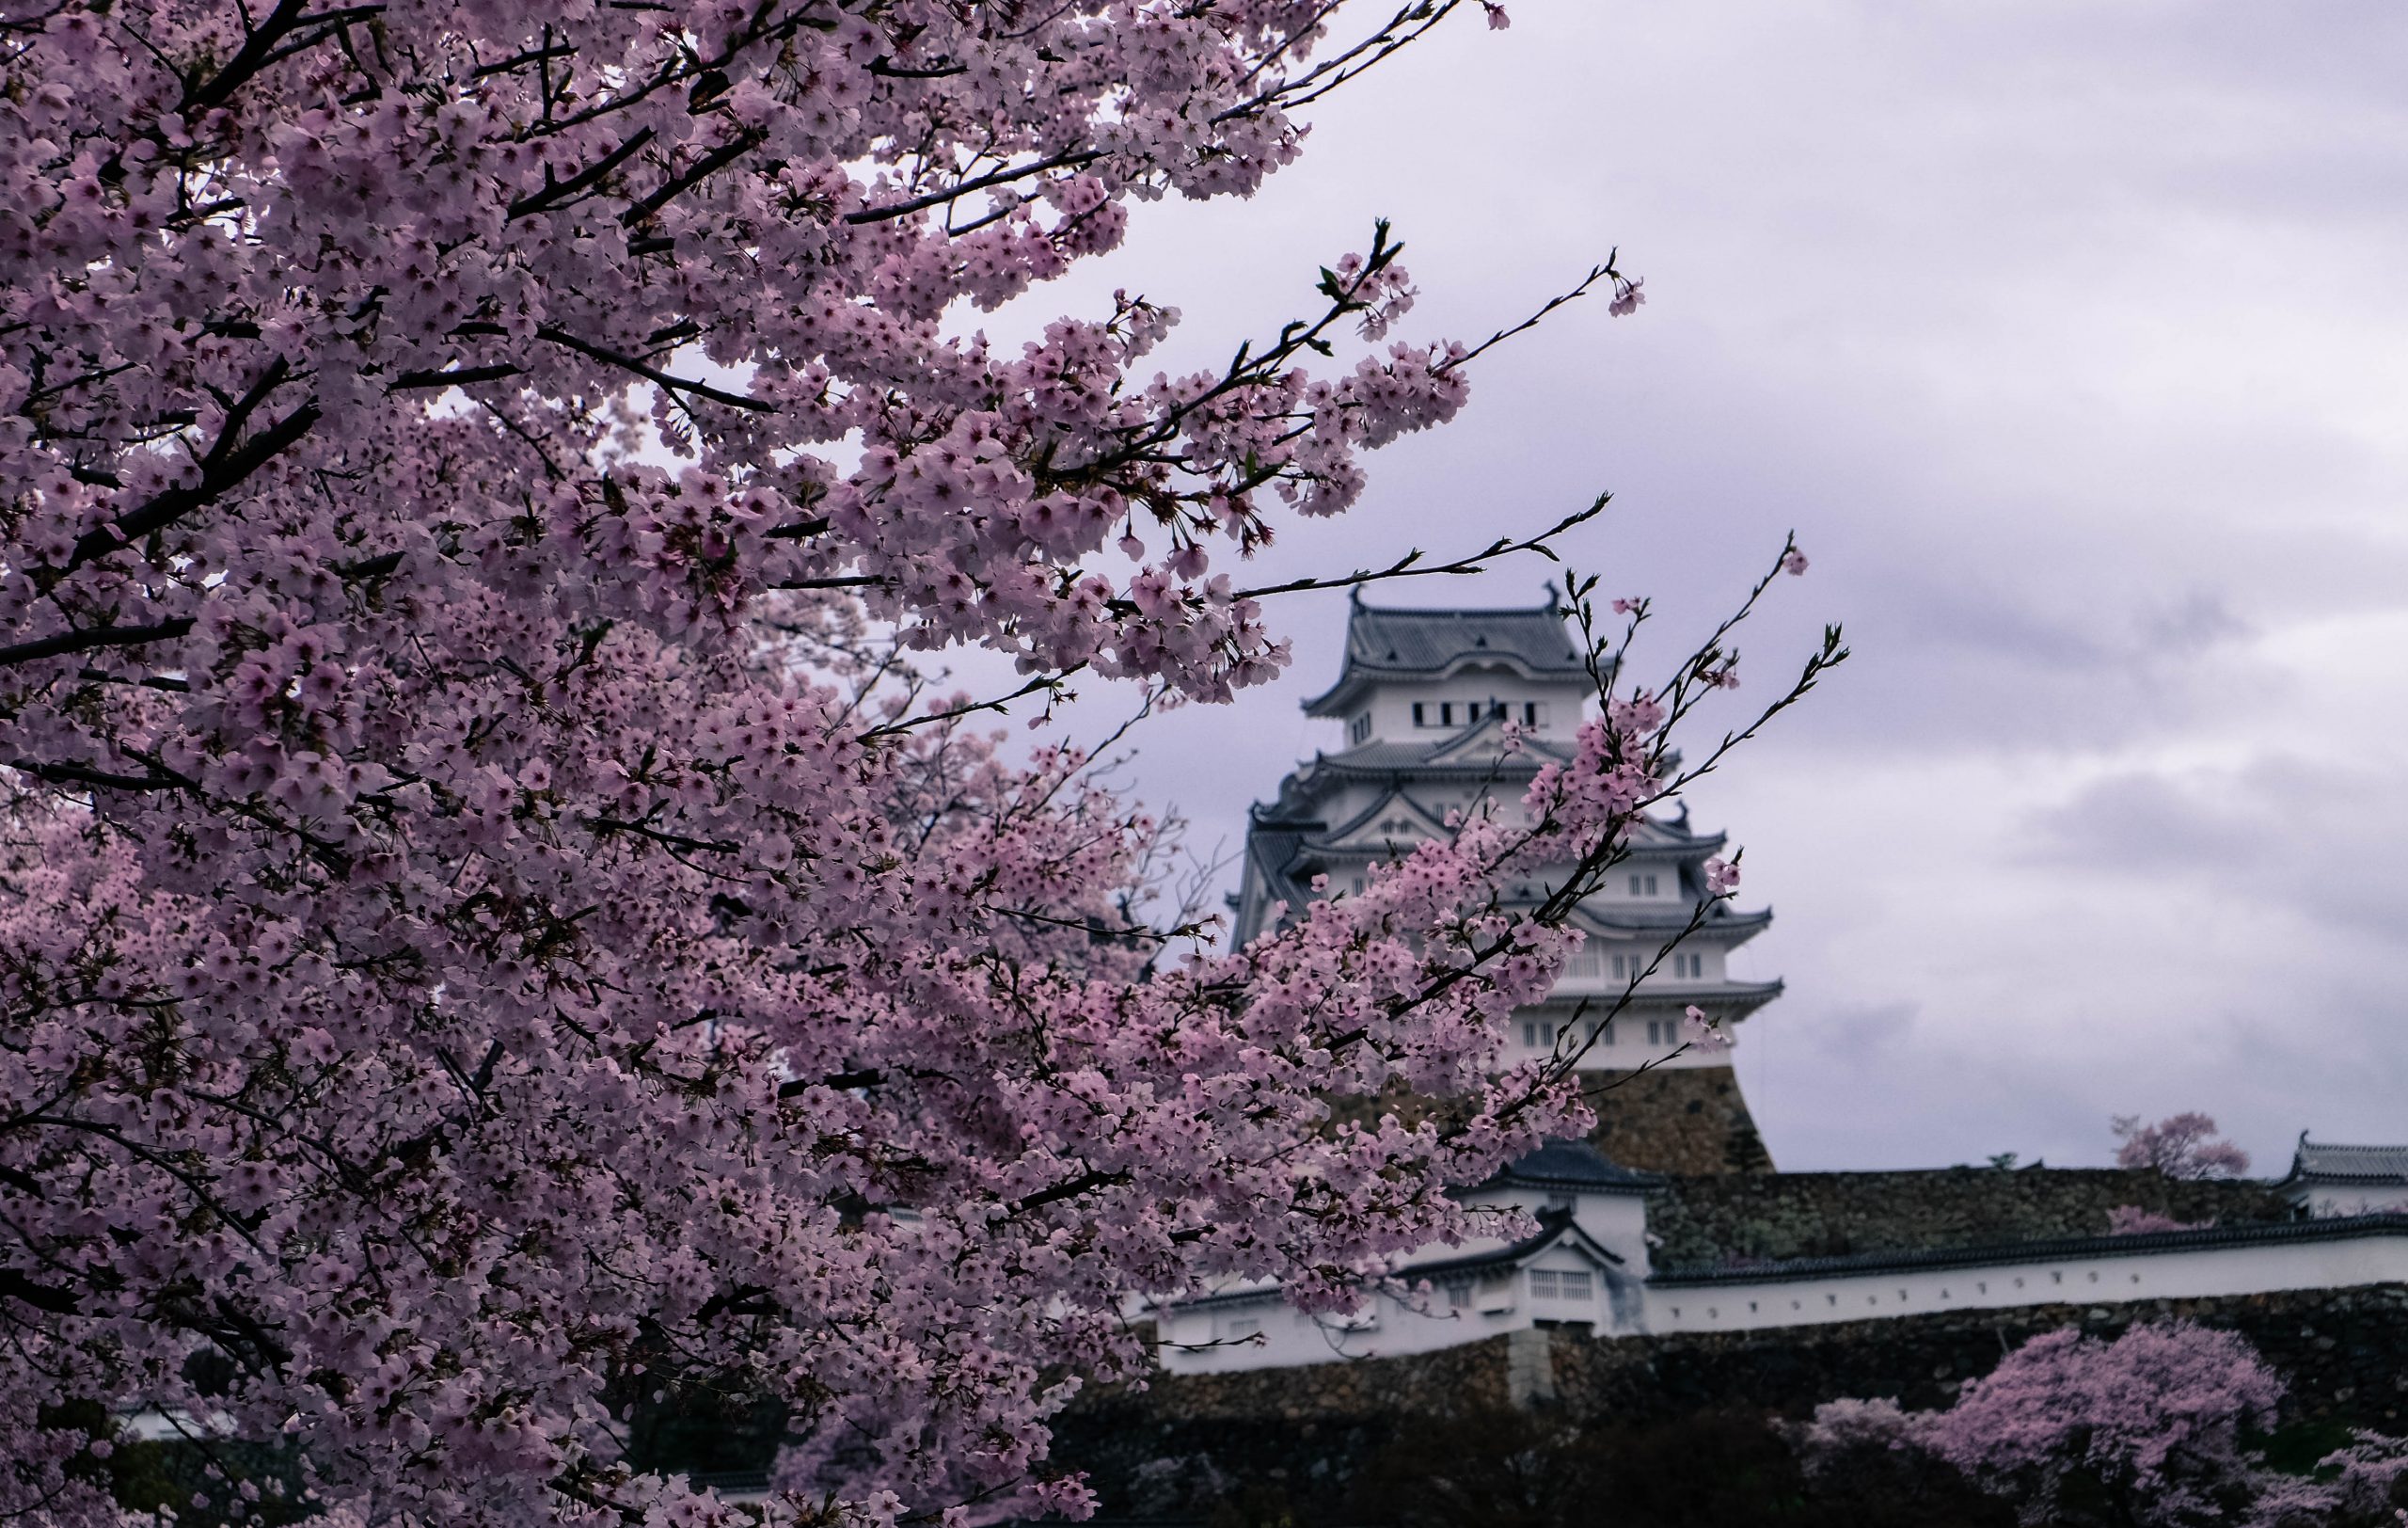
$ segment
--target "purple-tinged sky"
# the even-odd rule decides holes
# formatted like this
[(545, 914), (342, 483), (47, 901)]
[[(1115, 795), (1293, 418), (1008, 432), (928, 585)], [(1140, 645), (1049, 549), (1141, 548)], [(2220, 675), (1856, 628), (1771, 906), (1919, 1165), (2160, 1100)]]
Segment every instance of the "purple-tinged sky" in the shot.
[[(1423, 295), (1404, 332), (1476, 337), (1517, 318), (1617, 244), (1650, 297), (1634, 319), (1586, 303), (1485, 361), (1459, 422), (1378, 454), (1363, 507), (1286, 537), (1263, 572), (1341, 571), (1418, 546), (1449, 552), (1542, 526), (1608, 487), (1617, 506), (1572, 549), (1616, 591), (1652, 593), (1678, 629), (1713, 617), (1795, 526), (1815, 565), (1745, 644), (1743, 700), (1764, 697), (1826, 619), (1844, 621), (1857, 656), (1800, 711), (1698, 793), (1697, 813), (1747, 845), (1748, 898), (1777, 909), (1741, 974), (1785, 976), (1791, 993), (1748, 1027), (1739, 1066), (1775, 1156), (1789, 1169), (1948, 1163), (2011, 1150), (2067, 1165), (2104, 1159), (2110, 1113), (2206, 1109), (2273, 1171), (2294, 1138), (2408, 1140), (2408, 11), (2388, 4), (1599, 5), (1520, 0), (1509, 32), (1460, 25), (1324, 104), (1304, 158), (1249, 204), (1140, 206), (1125, 250), (989, 324), (1000, 338), (1044, 311), (1094, 310), (1120, 284), (1184, 310), (1169, 365), (1204, 365), (1306, 306), (1315, 268), (1394, 218)], [(1298, 660), (1282, 683), (1150, 724), (1133, 782), (1228, 842), (1295, 757), (1338, 741), (1295, 708), (1334, 674), (1343, 598), (1313, 596), (1276, 607)], [(1386, 597), (1402, 602), (1531, 603), (1546, 568), (1532, 564)], [(1090, 689), (1081, 724), (1117, 702)]]

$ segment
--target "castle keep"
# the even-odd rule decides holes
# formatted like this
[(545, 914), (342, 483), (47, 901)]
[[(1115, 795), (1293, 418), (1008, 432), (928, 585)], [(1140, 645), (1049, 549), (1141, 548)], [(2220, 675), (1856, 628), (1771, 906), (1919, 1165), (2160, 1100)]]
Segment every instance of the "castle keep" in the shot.
[[(1595, 684), (1556, 603), (1505, 610), (1380, 609), (1353, 603), (1341, 668), (1335, 685), (1305, 705), (1307, 714), (1339, 723), (1345, 745), (1302, 764), (1249, 820), (1235, 931), (1241, 943), (1261, 930), (1275, 909), (1303, 907), (1321, 876), (1329, 894), (1361, 893), (1372, 866), (1447, 832), (1447, 814), (1484, 802), (1517, 803), (1544, 764), (1569, 757)], [(1571, 959), (1549, 1002), (1520, 1011), (1509, 1034), (1509, 1060), (1555, 1052), (1576, 1022), (1594, 1037), (1582, 1068), (1611, 1088), (1591, 1090), (1600, 1121), (1591, 1141), (1624, 1168), (1684, 1173), (1763, 1170), (1772, 1167), (1745, 1105), (1728, 1053), (1693, 1048), (1678, 1056), (1683, 1011), (1691, 1004), (1720, 1019), (1726, 1036), (1782, 992), (1781, 982), (1735, 978), (1730, 955), (1770, 923), (1769, 911), (1740, 913), (1717, 902), (1696, 932), (1667, 948), (1707, 898), (1702, 867), (1725, 846), (1723, 835), (1695, 832), (1682, 816), (1642, 825), (1612, 879), (1575, 915), (1588, 943)], [(1577, 1015), (1606, 1011), (1637, 979), (1632, 999), (1610, 1023)], [(1534, 886), (1505, 890), (1535, 901)], [(1509, 724), (1520, 746), (1507, 747)]]

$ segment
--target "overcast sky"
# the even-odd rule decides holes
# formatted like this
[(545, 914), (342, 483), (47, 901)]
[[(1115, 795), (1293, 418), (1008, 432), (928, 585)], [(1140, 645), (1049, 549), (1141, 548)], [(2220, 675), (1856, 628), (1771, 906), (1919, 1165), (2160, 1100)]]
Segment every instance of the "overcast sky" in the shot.
[[(1037, 297), (1048, 311), (1091, 310), (1117, 284), (1183, 309), (1181, 358), (1199, 364), (1304, 308), (1315, 269), (1392, 217), (1423, 295), (1407, 332), (1475, 338), (1518, 317), (1617, 245), (1649, 301), (1628, 320), (1584, 304), (1484, 362), (1460, 421), (1376, 455), (1362, 507), (1284, 538), (1269, 572), (1339, 571), (1418, 546), (1446, 552), (1543, 526), (1606, 488), (1617, 504), (1572, 550), (1616, 592), (1651, 593), (1678, 626), (1711, 619), (1795, 528), (1814, 566), (1744, 645), (1742, 699), (1764, 699), (1828, 618), (1845, 623), (1856, 659), (1696, 799), (1698, 817), (1747, 846), (1747, 902), (1773, 905), (1774, 930), (1741, 954), (1740, 975), (1785, 977), (1789, 994), (1746, 1027), (1738, 1065), (1771, 1150), (1790, 1170), (1942, 1164), (2012, 1151), (2064, 1166), (2104, 1161), (2111, 1113), (2206, 1109), (2273, 1173), (2296, 1138), (2408, 1140), (2408, 433), (2407, 11), (2394, 4), (1627, 4), (1517, 0), (1508, 32), (1461, 24), (1321, 106), (1305, 157), (1249, 203), (1140, 206), (1123, 252)], [(1312, 596), (1275, 608), (1298, 657), (1282, 683), (1150, 725), (1134, 784), (1228, 843), (1294, 759), (1339, 740), (1295, 708), (1335, 675), (1343, 598)], [(1528, 561), (1485, 577), (1383, 596), (1393, 602), (1535, 603), (1546, 567)]]

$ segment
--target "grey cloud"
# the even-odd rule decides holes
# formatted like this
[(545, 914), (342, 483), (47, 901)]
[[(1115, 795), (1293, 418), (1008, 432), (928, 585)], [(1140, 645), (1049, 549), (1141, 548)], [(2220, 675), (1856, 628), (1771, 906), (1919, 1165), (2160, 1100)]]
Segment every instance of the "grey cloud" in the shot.
[[(2397, 88), (2408, 10), (2370, 0), (2279, 8), (2242, 1), (1614, 8), (1520, 0), (1512, 28), (1409, 54), (1323, 108), (1305, 157), (1244, 208), (1143, 207), (1124, 254), (1082, 276), (1068, 306), (1092, 310), (1125, 284), (1188, 310), (1164, 365), (1216, 364), (1236, 333), (1271, 330), (1307, 295), (1313, 269), (1392, 215), (1424, 294), (1407, 331), (1478, 335), (1515, 319), (1617, 243), (1651, 297), (1630, 320), (1578, 307), (1482, 360), (1463, 419), (1379, 454), (1357, 513), (1290, 530), (1258, 571), (1263, 580), (1381, 563), (1415, 545), (1451, 551), (1543, 524), (1608, 487), (1618, 502), (1575, 554), (1616, 589), (1657, 595), (1671, 637), (1698, 629), (1796, 526), (1815, 565), (1748, 638), (1743, 701), (1761, 698), (1828, 617), (1845, 621), (1860, 656), (1714, 784), (1699, 811), (1750, 845), (1750, 888), (1781, 914), (1753, 970), (1792, 983), (1738, 1054), (1775, 1154), (1793, 1167), (1977, 1159), (1994, 1151), (2101, 1161), (2108, 1113), (2207, 1107), (2274, 1164), (2296, 1131), (2405, 1137), (2408, 764), (2373, 708), (2408, 692), (2400, 644), (2306, 641), (2320, 623), (2408, 618), (2407, 291), (2395, 278), (2408, 214), (2408, 101)], [(1146, 795), (1184, 806), (1209, 843), (1325, 737), (1293, 709), (1333, 668), (1343, 601), (1314, 596), (1275, 605), (1297, 666), (1229, 710), (1180, 711), (1149, 729), (1136, 777)], [(1523, 603), (1550, 569), (1529, 565), (1384, 598)]]

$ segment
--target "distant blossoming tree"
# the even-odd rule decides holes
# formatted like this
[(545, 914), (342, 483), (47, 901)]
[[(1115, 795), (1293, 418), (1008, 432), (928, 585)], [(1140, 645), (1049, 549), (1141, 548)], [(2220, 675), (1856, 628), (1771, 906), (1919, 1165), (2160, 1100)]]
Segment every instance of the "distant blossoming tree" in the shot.
[[(1571, 938), (1561, 927), (1649, 803), (1679, 788), (1669, 737), (1733, 665), (1720, 634), (1651, 687), (1625, 687), (1511, 811), (1477, 813), (1350, 897), (1236, 950), (1173, 945), (1201, 927), (1154, 900), (1166, 830), (1108, 791), (1075, 749), (1013, 762), (966, 728), (993, 701), (931, 695), (912, 655), (974, 643), (1017, 661), (1033, 703), (1085, 671), (1208, 702), (1275, 675), (1288, 653), (1230, 568), (1289, 516), (1343, 511), (1363, 489), (1362, 453), (1455, 414), (1477, 346), (1388, 342), (1414, 292), (1387, 232), (1323, 272), (1310, 310), (1210, 371), (1144, 374), (1176, 312), (1130, 294), (1006, 350), (949, 326), (1115, 246), (1136, 201), (1248, 194), (1302, 146), (1294, 112), (1447, 19), (1438, 0), (1333, 42), (1334, 8), (1302, 0), (448, 4), (72, 0), (0, 13), (0, 1520), (114, 1521), (89, 1466), (111, 1440), (71, 1419), (143, 1409), (303, 1471), (327, 1523), (732, 1522), (734, 1510), (630, 1454), (631, 1409), (696, 1393), (770, 1403), (827, 1470), (763, 1508), (776, 1523), (1084, 1504), (1077, 1482), (1043, 1480), (1046, 1418), (1085, 1380), (1142, 1363), (1131, 1302), (1233, 1276), (1279, 1276), (1305, 1305), (1338, 1308), (1402, 1249), (1477, 1229), (1446, 1189), (1586, 1119), (1568, 1060), (1501, 1067), (1500, 1016), (1547, 990)], [(245, 1515), (260, 1483), (225, 1478), (210, 1510)], [(1549, 888), (1535, 905), (1497, 899), (1507, 872)], [(1833, 633), (1777, 709), (1842, 652)]]
[(2272, 1428), (2285, 1383), (2243, 1338), (2190, 1322), (2136, 1325), (2110, 1343), (2067, 1328), (2028, 1341), (1941, 1412), (1908, 1412), (1890, 1400), (1846, 1400), (1825, 1404), (1793, 1439), (1809, 1471), (1844, 1463), (1869, 1449), (1910, 1449), (1941, 1458), (2011, 1504), (2030, 1524), (2099, 1521), (2146, 1528), (2202, 1528), (2209, 1524), (2246, 1524), (2253, 1528), (2368, 1528), (2394, 1520), (2394, 1494), (2408, 1472), (2408, 1443), (2369, 1433), (2323, 1460), (2313, 1478), (2270, 1471), (2251, 1439)]
[(2214, 1119), (2202, 1113), (2189, 1110), (2145, 1126), (2138, 1116), (2115, 1116), (2111, 1124), (2119, 1145), (2115, 1159), (2117, 1167), (2156, 1170), (2170, 1178), (2188, 1179), (2239, 1177), (2247, 1173), (2251, 1160), (2242, 1149), (2219, 1136)]

